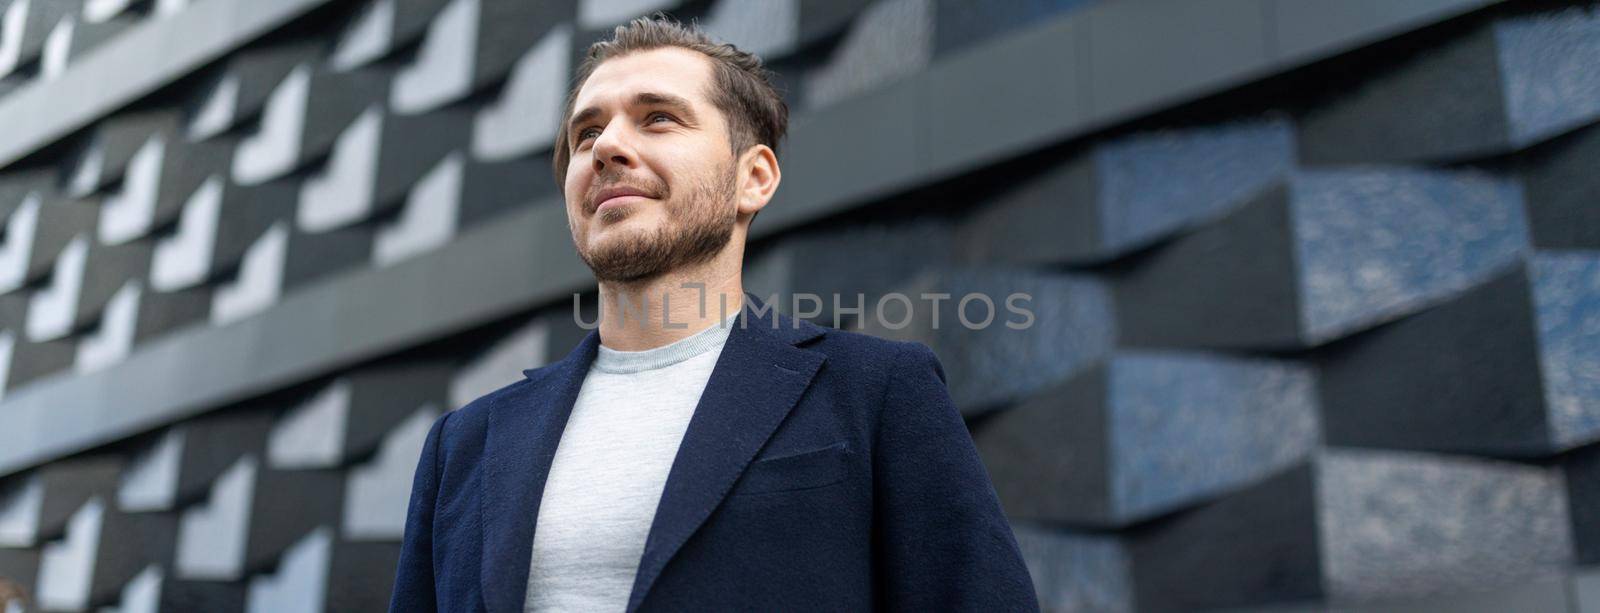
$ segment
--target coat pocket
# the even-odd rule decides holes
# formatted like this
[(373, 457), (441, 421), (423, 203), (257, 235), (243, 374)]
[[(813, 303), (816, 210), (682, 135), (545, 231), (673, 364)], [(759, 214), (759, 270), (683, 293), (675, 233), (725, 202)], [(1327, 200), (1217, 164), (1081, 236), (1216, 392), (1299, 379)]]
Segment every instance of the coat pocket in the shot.
[(849, 450), (845, 440), (821, 448), (775, 457), (757, 459), (750, 464), (732, 490), (731, 495), (769, 493), (808, 489), (831, 485), (843, 480), (846, 475)]

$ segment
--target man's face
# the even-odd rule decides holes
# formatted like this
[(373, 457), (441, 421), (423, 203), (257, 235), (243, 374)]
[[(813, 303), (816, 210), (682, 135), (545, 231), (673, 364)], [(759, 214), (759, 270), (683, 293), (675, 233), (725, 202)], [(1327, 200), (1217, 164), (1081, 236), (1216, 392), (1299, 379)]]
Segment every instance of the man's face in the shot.
[(564, 187), (569, 224), (577, 252), (599, 280), (627, 282), (650, 279), (681, 266), (703, 262), (719, 253), (732, 236), (737, 217), (735, 160), (731, 152), (728, 127), (723, 115), (706, 97), (713, 79), (710, 58), (686, 49), (671, 47), (635, 53), (601, 63), (590, 76), (577, 95), (567, 128), (572, 150)]

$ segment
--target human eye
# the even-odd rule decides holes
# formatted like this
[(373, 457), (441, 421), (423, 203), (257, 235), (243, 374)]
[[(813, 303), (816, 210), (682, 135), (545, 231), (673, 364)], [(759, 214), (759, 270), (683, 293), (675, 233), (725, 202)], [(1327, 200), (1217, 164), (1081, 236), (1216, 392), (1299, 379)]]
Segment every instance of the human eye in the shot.
[(676, 121), (676, 118), (670, 114), (660, 111), (656, 111), (647, 116), (646, 121), (648, 123), (654, 123), (657, 118), (664, 118), (670, 121)]

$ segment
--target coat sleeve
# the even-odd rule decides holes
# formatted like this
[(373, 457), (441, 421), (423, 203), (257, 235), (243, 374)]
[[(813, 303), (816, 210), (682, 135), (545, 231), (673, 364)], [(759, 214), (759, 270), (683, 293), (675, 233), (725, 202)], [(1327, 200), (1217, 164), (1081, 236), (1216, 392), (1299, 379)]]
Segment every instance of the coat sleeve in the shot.
[(1036, 611), (1040, 610), (1033, 584), (1015, 538), (967, 428), (948, 391), (942, 366), (933, 352), (922, 343), (902, 343), (885, 391), (875, 434), (873, 457), (874, 489), (874, 541), (877, 600), (881, 608), (889, 610)]
[(432, 527), (438, 489), (440, 455), (439, 448), (445, 423), (453, 413), (447, 412), (435, 421), (427, 436), (415, 471), (404, 531), (403, 543), (389, 609), (391, 613), (432, 612), (437, 610), (433, 550)]

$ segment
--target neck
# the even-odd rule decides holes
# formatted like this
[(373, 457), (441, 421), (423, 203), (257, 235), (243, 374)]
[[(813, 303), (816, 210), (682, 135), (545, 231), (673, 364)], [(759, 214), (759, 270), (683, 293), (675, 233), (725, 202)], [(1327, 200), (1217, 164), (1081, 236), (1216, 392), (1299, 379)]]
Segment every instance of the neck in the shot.
[(701, 265), (673, 271), (659, 277), (630, 283), (604, 282), (599, 283), (600, 315), (599, 334), (602, 346), (619, 351), (642, 351), (666, 345), (689, 336), (738, 313), (744, 304), (741, 273), (736, 259), (730, 267), (719, 257)]

